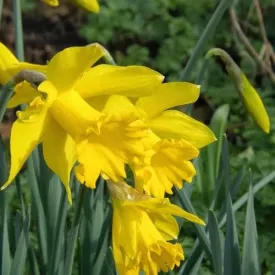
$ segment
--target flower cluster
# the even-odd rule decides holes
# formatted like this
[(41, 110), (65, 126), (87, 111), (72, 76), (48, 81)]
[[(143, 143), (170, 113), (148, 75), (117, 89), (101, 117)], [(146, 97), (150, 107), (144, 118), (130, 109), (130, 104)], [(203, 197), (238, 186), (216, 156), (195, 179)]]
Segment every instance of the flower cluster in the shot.
[[(14, 93), (8, 104), (8, 109), (27, 103), (26, 109), (17, 112), (17, 118), (12, 127), (10, 143), (11, 163), (9, 178), (2, 186), (2, 190), (10, 185), (31, 153), (38, 145), (42, 144), (44, 159), (49, 168), (58, 175), (65, 187), (70, 204), (72, 200), (69, 179), (72, 168), (79, 182), (90, 188), (95, 188), (99, 176), (107, 180), (114, 207), (113, 226), (113, 248), (115, 261), (120, 274), (137, 274), (141, 269), (147, 274), (156, 274), (161, 270), (166, 271), (175, 267), (184, 257), (181, 245), (167, 242), (177, 238), (179, 230), (174, 215), (179, 216), (196, 223), (203, 224), (202, 220), (172, 204), (165, 197), (166, 193), (171, 194), (173, 185), (181, 188), (183, 181), (191, 182), (196, 170), (191, 161), (199, 155), (199, 149), (214, 141), (216, 137), (205, 125), (181, 112), (170, 108), (195, 102), (199, 95), (200, 86), (194, 84), (182, 82), (163, 83), (164, 78), (160, 73), (143, 66), (117, 66), (97, 63), (106, 51), (100, 44), (93, 44), (83, 47), (70, 47), (56, 54), (45, 66), (19, 62), (4, 45), (0, 43), (0, 80), (3, 85), (25, 69), (29, 74), (38, 72), (44, 76), (39, 83), (31, 83), (25, 80), (14, 86)], [(133, 172), (135, 180), (135, 189), (123, 182), (126, 177), (125, 168), (127, 164)]]

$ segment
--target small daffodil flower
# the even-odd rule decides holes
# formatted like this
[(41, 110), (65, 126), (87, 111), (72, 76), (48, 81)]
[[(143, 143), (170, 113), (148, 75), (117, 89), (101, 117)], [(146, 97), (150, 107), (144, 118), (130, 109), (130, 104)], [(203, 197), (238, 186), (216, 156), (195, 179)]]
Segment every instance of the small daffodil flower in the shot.
[(138, 275), (140, 270), (149, 275), (156, 275), (161, 271), (167, 272), (175, 267), (180, 265), (180, 261), (184, 260), (184, 255), (182, 247), (179, 243), (170, 243), (169, 241), (177, 239), (179, 229), (176, 220), (173, 216), (182, 217), (192, 222), (204, 225), (204, 222), (196, 216), (185, 211), (177, 206), (170, 203), (168, 199), (158, 198), (153, 198), (137, 191), (124, 182), (114, 183), (108, 182), (108, 188), (112, 199), (113, 209), (112, 239), (113, 247), (113, 252), (116, 266), (120, 275), (130, 274), (134, 274)]
[[(85, 10), (89, 12), (98, 13), (100, 10), (100, 8), (97, 0), (71, 0), (72, 3), (80, 8)], [(52, 7), (56, 7), (59, 6), (59, 0), (42, 0), (43, 2)]]

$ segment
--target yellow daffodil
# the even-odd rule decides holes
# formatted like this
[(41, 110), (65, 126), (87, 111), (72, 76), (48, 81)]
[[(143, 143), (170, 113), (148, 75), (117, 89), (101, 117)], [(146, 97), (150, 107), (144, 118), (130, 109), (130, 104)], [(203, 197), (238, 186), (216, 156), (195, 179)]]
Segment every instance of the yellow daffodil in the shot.
[(190, 160), (194, 159), (199, 153), (198, 149), (216, 140), (215, 136), (210, 129), (200, 122), (176, 110), (166, 110), (173, 107), (191, 103), (197, 100), (199, 93), (199, 86), (189, 83), (176, 82), (159, 85), (156, 92), (150, 96), (138, 99), (135, 105), (148, 126), (153, 133), (149, 136), (154, 152), (151, 158), (150, 165), (133, 163), (132, 166), (134, 172), (136, 188), (140, 191), (144, 190), (148, 194), (158, 197), (164, 197), (165, 192), (171, 194), (174, 184), (181, 189), (183, 181), (191, 182), (196, 172), (194, 167)]
[(45, 73), (46, 71), (46, 66), (38, 65), (25, 62), (19, 62), (15, 56), (13, 54), (4, 44), (0, 43), (0, 84), (3, 85), (8, 81), (15, 75), (20, 71), (26, 69), (39, 71)]
[[(48, 64), (46, 76), (48, 80), (39, 85), (39, 89), (40, 93), (34, 94), (27, 108), (23, 111), (17, 112), (18, 119), (13, 123), (10, 142), (11, 162), (10, 174), (8, 179), (1, 189), (6, 188), (13, 180), (30, 154), (40, 142), (43, 146), (43, 153), (46, 163), (55, 173), (59, 175), (66, 189), (70, 203), (71, 201), (71, 194), (69, 184), (69, 177), (71, 169), (76, 160), (76, 151), (74, 141), (55, 119), (56, 111), (54, 107), (55, 103), (59, 97), (65, 94), (72, 95), (75, 109), (70, 110), (69, 119), (76, 120), (79, 116), (84, 119), (78, 121), (85, 130), (90, 122), (98, 118), (98, 113), (91, 108), (77, 93), (74, 93), (73, 88), (85, 71), (89, 69), (103, 54), (103, 49), (97, 43), (86, 47), (75, 47), (69, 48), (55, 55)], [(15, 94), (13, 100), (18, 104), (25, 103), (26, 95), (28, 88), (24, 87), (27, 91), (20, 89)], [(62, 121), (63, 124), (70, 124), (70, 121)]]
[[(172, 194), (172, 187), (175, 185), (181, 188), (183, 180), (191, 182), (196, 172), (193, 165), (190, 161), (198, 156), (199, 150), (198, 149), (215, 140), (215, 136), (205, 125), (178, 111), (163, 111), (164, 109), (191, 102), (197, 99), (198, 95), (198, 86), (187, 83), (171, 83), (154, 86), (155, 92), (150, 96), (138, 99), (135, 107), (129, 99), (124, 96), (114, 96), (117, 104), (108, 110), (114, 114), (119, 114), (125, 112), (125, 110), (130, 111), (134, 114), (138, 114), (149, 128), (147, 134), (142, 140), (143, 145), (147, 150), (141, 161), (138, 157), (129, 162), (135, 176), (135, 186), (140, 192), (144, 191), (148, 194), (158, 197), (164, 197), (165, 193)], [(156, 127), (151, 127), (155, 120), (160, 119), (167, 112), (175, 114), (166, 124), (161, 124)], [(97, 110), (102, 111), (101, 106), (105, 104), (106, 98), (102, 95), (93, 105)], [(166, 130), (165, 136), (161, 134), (162, 127)], [(183, 94), (185, 90), (190, 93), (187, 95)], [(186, 90), (189, 86), (193, 89)], [(173, 129), (173, 123), (175, 123), (175, 127)]]
[[(17, 89), (15, 95), (11, 98), (12, 106), (24, 103), (27, 97), (30, 101), (29, 108), (18, 114), (18, 119), (13, 125), (11, 137), (11, 169), (9, 178), (2, 189), (10, 184), (33, 149), (42, 141), (44, 157), (47, 164), (55, 173), (59, 175), (66, 188), (70, 201), (69, 178), (70, 171), (77, 157), (76, 149), (78, 153), (79, 166), (76, 170), (78, 178), (88, 186), (95, 187), (95, 182), (100, 173), (115, 180), (125, 177), (124, 165), (129, 156), (130, 152), (141, 155), (141, 147), (137, 141), (140, 137), (146, 133), (144, 124), (139, 120), (137, 115), (127, 112), (122, 115), (110, 114), (110, 110), (118, 104), (111, 99), (106, 101), (106, 106), (102, 113), (91, 107), (89, 103), (98, 101), (95, 96), (109, 96), (113, 93), (125, 93), (129, 95), (137, 96), (137, 89), (141, 95), (146, 95), (149, 89), (141, 90), (150, 85), (154, 86), (162, 82), (163, 78), (160, 74), (148, 68), (137, 66), (122, 68), (117, 68), (101, 65), (90, 68), (104, 53), (104, 49), (96, 43), (85, 47), (74, 47), (64, 50), (53, 57), (47, 66), (46, 76), (47, 80), (40, 84), (37, 91), (31, 94), (29, 88), (23, 85)], [(95, 79), (99, 74), (104, 75), (104, 84), (100, 85)], [(26, 146), (21, 146), (21, 136), (25, 136)], [(83, 100), (81, 92), (86, 92)], [(94, 165), (94, 170), (90, 168)]]
[(140, 269), (147, 275), (156, 275), (161, 271), (167, 272), (175, 267), (180, 265), (180, 261), (184, 259), (183, 249), (179, 243), (174, 244), (167, 241), (178, 239), (177, 238), (179, 230), (176, 220), (172, 215), (182, 217), (192, 222), (204, 225), (204, 222), (196, 216), (185, 211), (177, 206), (170, 203), (168, 199), (155, 198), (142, 194), (123, 182), (114, 184), (109, 182), (108, 187), (111, 195), (113, 206), (113, 219), (112, 232), (113, 252), (116, 265), (120, 275), (131, 274), (139, 274)]
[[(81, 8), (87, 11), (97, 13), (100, 11), (100, 8), (97, 0), (71, 0), (71, 2), (80, 8)], [(55, 7), (59, 6), (59, 1), (57, 0), (41, 0), (45, 3), (50, 6)]]

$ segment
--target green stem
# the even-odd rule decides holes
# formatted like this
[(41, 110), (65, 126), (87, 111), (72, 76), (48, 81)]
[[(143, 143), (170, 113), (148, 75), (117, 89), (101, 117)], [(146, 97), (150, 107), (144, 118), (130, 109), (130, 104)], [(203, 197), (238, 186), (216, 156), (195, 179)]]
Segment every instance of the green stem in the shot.
[(0, 96), (0, 121), (1, 123), (5, 114), (7, 104), (13, 93), (13, 89), (14, 83), (13, 81), (10, 81), (4, 85), (1, 91)]
[(22, 18), (21, 9), (20, 0), (13, 0), (13, 11), (15, 27), (15, 32), (16, 32), (15, 36), (16, 54), (17, 57), (19, 61), (24, 61), (24, 42), (23, 35)]
[(76, 244), (79, 229), (80, 225), (80, 222), (82, 214), (82, 209), (84, 198), (84, 194), (86, 189), (85, 185), (82, 185), (80, 190), (79, 192), (79, 196), (76, 210), (74, 215), (72, 227), (71, 229), (68, 247), (65, 259), (65, 269), (63, 274), (66, 275), (70, 275), (72, 272), (73, 262)]
[(203, 53), (208, 41), (209, 41), (222, 17), (232, 2), (232, 0), (221, 0), (218, 6), (207, 25), (199, 39), (199, 40), (183, 72), (180, 77), (181, 79), (187, 81), (190, 75), (190, 74), (194, 67), (197, 61)]
[(106, 62), (107, 63), (112, 65), (116, 65), (116, 63), (111, 55), (108, 50), (105, 49), (105, 53), (103, 57), (103, 58)]
[(0, 28), (1, 26), (1, 20), (2, 10), (3, 4), (3, 0), (0, 0)]

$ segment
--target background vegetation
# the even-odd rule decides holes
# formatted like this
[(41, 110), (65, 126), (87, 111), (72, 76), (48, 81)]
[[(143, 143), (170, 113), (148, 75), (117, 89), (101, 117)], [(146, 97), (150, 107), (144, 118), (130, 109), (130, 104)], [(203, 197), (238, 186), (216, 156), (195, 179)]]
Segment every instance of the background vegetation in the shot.
[[(107, 47), (119, 65), (141, 64), (154, 68), (166, 76), (166, 80), (180, 80), (185, 65), (200, 36), (219, 1), (213, 0), (190, 1), (184, 0), (140, 0), (136, 1), (122, 0), (111, 0), (101, 1), (101, 11), (99, 15), (85, 13), (65, 4), (54, 10), (34, 0), (22, 0), (26, 61), (44, 63), (58, 50), (70, 45), (82, 45), (96, 41)], [(218, 47), (226, 50), (243, 70), (257, 89), (264, 101), (271, 119), (271, 132), (268, 136), (261, 132), (248, 117), (235, 90), (234, 85), (227, 75), (219, 58), (208, 63), (202, 84), (202, 95), (193, 108), (192, 115), (209, 124), (211, 117), (219, 105), (228, 104), (229, 110), (221, 110), (226, 118), (224, 128), (228, 138), (232, 173), (238, 177), (244, 168), (251, 168), (254, 181), (258, 181), (275, 170), (275, 133), (274, 78), (275, 55), (272, 50), (272, 45), (275, 45), (275, 4), (273, 0), (261, 0), (260, 5), (263, 22), (259, 18), (259, 10), (255, 6), (253, 0), (236, 1), (232, 9), (224, 16), (207, 48)], [(274, 229), (275, 191), (274, 181), (255, 195), (255, 213), (257, 220), (260, 256), (260, 261), (263, 273), (269, 273), (275, 266), (275, 233)], [(192, 202), (199, 214), (204, 216), (209, 206), (214, 188), (207, 188), (210, 179), (202, 171), (200, 178), (196, 178), (192, 195)], [(11, 5), (8, 0), (4, 4), (2, 17), (0, 38), (9, 48), (14, 48), (14, 34)], [(183, 243), (187, 256), (193, 246), (195, 234), (187, 223), (182, 231)], [(242, 243), (246, 209), (241, 208), (237, 213), (236, 220)], [(244, 171), (242, 184), (237, 195), (239, 198), (248, 188), (248, 173)], [(202, 58), (188, 80), (195, 82), (202, 63)], [(201, 275), (210, 272), (209, 263), (204, 260)], [(14, 210), (20, 201), (14, 201)], [(29, 195), (27, 191), (23, 191), (25, 198)], [(208, 151), (204, 151), (201, 156), (206, 155)], [(206, 163), (201, 163), (202, 170)], [(188, 236), (184, 235), (188, 231)]]

